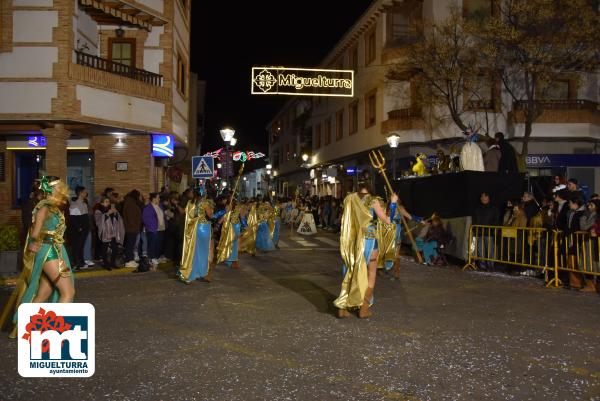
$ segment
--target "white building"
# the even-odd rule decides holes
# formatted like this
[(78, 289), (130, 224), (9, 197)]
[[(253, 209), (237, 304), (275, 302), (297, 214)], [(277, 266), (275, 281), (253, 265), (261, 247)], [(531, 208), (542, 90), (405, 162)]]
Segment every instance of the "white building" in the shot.
[[(437, 146), (443, 146), (448, 154), (448, 142), (458, 141), (462, 134), (455, 124), (434, 124), (427, 112), (419, 107), (416, 100), (419, 83), (417, 77), (408, 77), (402, 82), (388, 81), (386, 74), (391, 66), (404, 56), (407, 44), (414, 40), (409, 27), (414, 21), (440, 22), (450, 16), (450, 5), (455, 4), (467, 16), (473, 13), (492, 13), (494, 1), (450, 0), (408, 0), (402, 1), (376, 0), (339, 41), (320, 64), (322, 68), (351, 69), (355, 71), (355, 97), (314, 98), (308, 107), (298, 98), (292, 98), (268, 125), (271, 162), (279, 169), (278, 191), (295, 186), (307, 186), (316, 194), (342, 196), (345, 192), (353, 189), (359, 180), (367, 180), (375, 174), (367, 157), (367, 152), (378, 147), (386, 153), (388, 172), (392, 170), (393, 155), (386, 142), (386, 136), (396, 133), (401, 137), (395, 160), (398, 171), (405, 169), (418, 151), (434, 155)], [(553, 83), (552, 98), (545, 101), (545, 111), (534, 125), (527, 166), (532, 175), (549, 175), (560, 172), (579, 179), (593, 190), (600, 189), (600, 158), (596, 142), (600, 139), (599, 82), (598, 75), (566, 77)], [(490, 132), (503, 131), (519, 151), (524, 129), (523, 119), (499, 84), (490, 79), (489, 85), (483, 85), (483, 100), (475, 106), (478, 112), (466, 117), (466, 121), (476, 121), (483, 107), (487, 113)], [(307, 151), (310, 157), (309, 163), (303, 163), (300, 156)], [(306, 140), (305, 125), (312, 131), (312, 138)], [(302, 111), (310, 108), (308, 120)]]
[(84, 185), (97, 192), (110, 185), (123, 194), (135, 188), (145, 193), (157, 189), (165, 183), (167, 162), (153, 153), (153, 140), (171, 153), (170, 144), (186, 148), (188, 141), (188, 90), (190, 39), (190, 0), (130, 0), (126, 1), (86, 0), (14, 0), (1, 2), (2, 30), (0, 40), (0, 152), (6, 170), (2, 172), (0, 205), (5, 208), (19, 204), (28, 193), (32, 180), (42, 174), (57, 175), (67, 179), (71, 185)]

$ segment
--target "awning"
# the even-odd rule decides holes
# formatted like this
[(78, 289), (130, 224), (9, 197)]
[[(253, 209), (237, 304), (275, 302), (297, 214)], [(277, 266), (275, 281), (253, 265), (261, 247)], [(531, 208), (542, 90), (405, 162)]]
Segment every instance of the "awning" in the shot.
[(85, 10), (98, 24), (113, 25), (121, 25), (136, 26), (151, 31), (153, 26), (163, 26), (167, 21), (157, 15), (152, 13), (144, 8), (138, 7), (128, 1), (118, 0), (79, 0), (79, 2)]

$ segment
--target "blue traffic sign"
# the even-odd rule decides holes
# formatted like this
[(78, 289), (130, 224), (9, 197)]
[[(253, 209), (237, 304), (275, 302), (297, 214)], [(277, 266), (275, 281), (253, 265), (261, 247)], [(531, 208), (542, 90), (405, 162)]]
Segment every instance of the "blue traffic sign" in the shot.
[(214, 175), (214, 158), (211, 156), (193, 156), (192, 159), (192, 178), (197, 179), (212, 178)]

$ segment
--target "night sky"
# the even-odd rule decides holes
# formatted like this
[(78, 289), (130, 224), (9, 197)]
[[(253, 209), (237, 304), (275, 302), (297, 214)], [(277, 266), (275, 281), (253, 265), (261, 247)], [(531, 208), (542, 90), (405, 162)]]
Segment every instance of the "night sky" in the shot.
[(206, 132), (202, 148), (203, 152), (217, 149), (223, 145), (219, 132), (220, 127), (229, 126), (235, 128), (239, 146), (252, 151), (257, 147), (267, 150), (267, 139), (265, 126), (289, 97), (277, 96), (250, 96), (250, 81), (251, 67), (261, 65), (279, 65), (289, 67), (316, 67), (342, 36), (371, 4), (370, 0), (270, 0), (245, 2), (253, 8), (237, 8), (242, 2), (219, 2), (195, 1), (192, 6), (191, 70), (199, 74), (199, 79), (207, 81), (206, 116)]

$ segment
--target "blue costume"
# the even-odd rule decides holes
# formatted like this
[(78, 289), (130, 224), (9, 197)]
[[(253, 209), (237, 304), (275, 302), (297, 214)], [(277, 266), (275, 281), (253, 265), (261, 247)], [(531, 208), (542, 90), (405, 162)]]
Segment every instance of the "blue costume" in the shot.
[(267, 203), (262, 203), (258, 209), (258, 230), (256, 236), (256, 249), (264, 251), (271, 251), (275, 249), (275, 246), (272, 239), (271, 232), (269, 225), (269, 220), (271, 212), (271, 206)]

